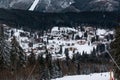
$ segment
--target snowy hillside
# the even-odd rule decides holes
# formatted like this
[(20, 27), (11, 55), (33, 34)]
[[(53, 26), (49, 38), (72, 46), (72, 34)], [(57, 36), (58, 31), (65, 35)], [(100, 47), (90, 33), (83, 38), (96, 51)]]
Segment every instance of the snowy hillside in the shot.
[[(29, 75), (30, 72), (33, 71), (31, 75), (28, 80), (32, 80), (38, 78), (39, 80), (44, 79), (48, 79), (48, 80), (52, 79), (61, 78), (61, 76), (63, 80), (67, 78), (68, 80), (69, 78), (74, 79), (72, 78), (78, 79), (79, 77), (87, 80), (87, 78), (91, 79), (91, 80), (96, 77), (97, 77), (95, 80), (100, 77), (104, 79), (108, 79), (109, 75), (109, 73), (103, 73), (105, 72), (109, 72), (109, 70), (112, 70), (112, 67), (110, 58), (108, 54), (108, 50), (110, 46), (111, 41), (115, 40), (114, 39), (114, 30), (112, 29), (106, 29), (89, 26), (68, 27), (62, 27), (54, 26), (53, 28), (45, 30), (35, 30), (37, 31), (29, 30), (25, 31), (22, 27), (18, 29), (9, 27), (7, 25), (3, 24), (0, 26), (5, 26), (0, 28), (1, 32), (1, 45), (2, 43), (1, 49), (3, 52), (2, 56), (5, 58), (0, 62), (6, 62), (6, 65), (3, 66), (7, 67), (7, 65), (11, 65), (7, 69), (14, 74), (16, 74), (15, 71), (18, 73), (17, 76), (22, 76), (21, 79), (22, 80), (26, 78), (27, 77), (23, 75)], [(12, 73), (8, 73), (5, 75), (10, 76), (11, 74)], [(10, 52), (5, 48), (9, 47)], [(75, 76), (69, 77), (69, 76), (73, 75), (79, 75), (74, 77)], [(0, 80), (4, 80), (4, 77), (1, 77)], [(16, 70), (16, 66), (15, 68), (14, 65), (17, 66), (18, 70)], [(19, 68), (21, 68), (22, 71), (19, 71)], [(12, 77), (10, 80), (14, 80)], [(1, 71), (0, 75), (3, 74)], [(68, 77), (62, 77), (64, 76), (68, 76)], [(7, 47), (2, 47), (2, 46), (6, 46)], [(16, 78), (16, 75), (13, 77)], [(8, 53), (3, 53), (6, 52)], [(96, 74), (99, 73), (101, 74)], [(9, 76), (8, 79), (9, 80)]]
[(89, 5), (89, 6), (91, 9), (91, 10), (95, 11), (94, 10), (107, 11), (113, 11), (118, 9), (119, 3), (117, 0), (94, 0), (90, 2)]
[(0, 8), (15, 9), (31, 10), (31, 11), (35, 10), (33, 11), (48, 12), (69, 12), (76, 11), (74, 12), (87, 11), (118, 11), (120, 10), (119, 6), (120, 8), (119, 2), (120, 4), (120, 1), (118, 0), (0, 0)]

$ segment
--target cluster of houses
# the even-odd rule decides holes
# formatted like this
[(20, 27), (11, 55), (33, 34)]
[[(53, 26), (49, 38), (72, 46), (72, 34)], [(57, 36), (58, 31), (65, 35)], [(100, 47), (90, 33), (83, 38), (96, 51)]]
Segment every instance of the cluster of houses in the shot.
[(37, 54), (41, 54), (46, 52), (47, 51), (49, 53), (58, 55), (65, 56), (64, 52), (66, 48), (67, 49), (68, 49), (71, 55), (78, 52), (82, 54), (83, 51), (89, 54), (90, 54), (94, 47), (95, 48), (96, 48), (98, 44), (109, 44), (114, 38), (114, 31), (109, 29), (102, 29), (89, 26), (90, 27), (85, 26), (71, 27), (59, 27), (55, 26), (47, 31), (43, 31), (42, 35), (40, 31), (32, 32), (28, 32), (21, 29), (16, 29), (12, 28), (8, 29), (9, 35), (10, 33), (8, 40), (9, 40), (13, 37), (11, 36), (16, 36), (16, 38), (18, 41), (20, 45), (24, 50), (27, 53), (25, 54), (30, 54), (31, 50), (32, 51)]

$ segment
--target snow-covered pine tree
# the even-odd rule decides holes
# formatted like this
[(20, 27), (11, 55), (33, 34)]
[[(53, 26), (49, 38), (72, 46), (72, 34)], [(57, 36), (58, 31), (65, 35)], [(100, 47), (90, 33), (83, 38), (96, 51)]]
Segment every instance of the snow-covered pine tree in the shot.
[(69, 50), (66, 48), (64, 52), (66, 57), (66, 61), (68, 61), (70, 59), (69, 54)]
[(37, 60), (40, 66), (44, 68), (45, 66), (45, 57), (44, 59), (43, 55), (38, 55), (38, 56)]
[(43, 80), (51, 80), (50, 77), (50, 72), (48, 68), (45, 68), (43, 72), (44, 73), (42, 77)]
[(44, 62), (45, 66), (43, 70), (43, 72), (42, 79), (45, 80), (50, 80), (50, 75), (51, 77), (50, 71), (52, 67), (52, 58), (51, 53), (50, 55), (46, 49), (46, 53), (45, 64)]
[(18, 69), (18, 67), (23, 67), (25, 64), (26, 60), (26, 56), (23, 50), (20, 46), (18, 42), (17, 41), (15, 36), (13, 36), (11, 43), (12, 44), (12, 48), (10, 54), (11, 52), (11, 65), (16, 65)]
[(36, 57), (35, 59), (36, 56), (34, 52), (33, 51), (32, 49), (31, 53), (28, 58), (30, 64), (32, 65), (36, 63)]
[(9, 42), (6, 41), (4, 37), (4, 28), (2, 24), (0, 24), (0, 65), (1, 69), (4, 68), (6, 68), (10, 66), (10, 46)]
[(52, 75), (50, 75), (52, 79), (53, 79), (57, 78), (62, 77), (62, 72), (56, 63), (53, 64), (52, 62), (52, 69), (50, 70), (50, 74)]
[[(115, 40), (111, 43), (110, 47), (111, 49), (111, 53), (113, 57), (120, 68), (120, 27), (117, 27), (116, 30), (115, 36)], [(114, 65), (115, 74), (115, 78), (116, 76), (117, 80), (120, 80), (120, 70), (115, 66)]]
[(95, 47), (93, 47), (93, 51), (91, 53), (92, 58), (95, 58), (96, 56), (96, 51)]

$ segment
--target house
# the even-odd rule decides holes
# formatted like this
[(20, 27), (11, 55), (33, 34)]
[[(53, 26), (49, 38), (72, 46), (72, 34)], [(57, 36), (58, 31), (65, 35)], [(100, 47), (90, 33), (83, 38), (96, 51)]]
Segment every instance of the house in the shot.
[(77, 30), (72, 28), (66, 27), (53, 27), (51, 31), (51, 35), (54, 36), (58, 36), (63, 35), (61, 34), (67, 35), (71, 33), (77, 32)]
[(95, 28), (91, 27), (85, 27), (85, 31), (95, 31)]
[(51, 44), (48, 44), (50, 45), (47, 45), (47, 49), (49, 53), (53, 53), (61, 51), (60, 50), (60, 46), (58, 45), (53, 44), (55, 45)]
[(86, 44), (86, 40), (77, 40), (77, 42), (76, 43), (80, 45), (82, 45)]

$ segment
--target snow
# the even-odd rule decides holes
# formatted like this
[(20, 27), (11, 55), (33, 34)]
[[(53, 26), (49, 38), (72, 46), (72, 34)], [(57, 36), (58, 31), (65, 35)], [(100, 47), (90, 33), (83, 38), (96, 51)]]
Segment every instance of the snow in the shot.
[(37, 5), (39, 1), (40, 0), (35, 0), (29, 9), (31, 11), (33, 11)]
[(58, 31), (58, 27), (53, 27), (51, 31)]
[[(102, 41), (106, 35), (113, 34), (114, 34), (114, 31), (113, 30), (105, 29), (101, 29), (99, 28), (95, 31), (93, 31), (93, 35), (90, 34), (89, 33), (87, 38), (86, 38), (82, 35), (84, 35), (84, 32), (82, 31), (80, 31), (74, 28), (66, 27), (60, 27), (60, 30), (59, 27), (54, 27), (51, 29), (50, 36), (54, 38), (52, 39), (48, 39), (48, 35), (46, 34), (43, 35), (45, 36), (41, 36), (39, 37), (36, 32), (33, 36), (30, 36), (30, 32), (25, 31), (21, 29), (14, 29), (14, 28), (9, 30), (9, 37), (8, 41), (11, 41), (12, 37), (11, 36), (11, 31), (14, 31), (14, 34), (12, 35), (16, 36), (16, 38), (20, 45), (25, 51), (26, 53), (30, 53), (31, 49), (33, 49), (35, 53), (35, 54), (44, 53), (45, 51), (44, 47), (48, 47), (47, 48), (54, 58), (58, 58), (62, 59), (63, 57), (63, 60), (66, 56), (65, 55), (65, 49), (67, 48), (69, 53), (69, 57), (72, 58), (74, 53), (75, 55), (78, 51), (81, 55), (82, 54), (84, 50), (84, 53), (90, 54), (94, 47), (95, 49), (98, 44), (99, 43), (106, 43)], [(91, 43), (91, 38), (94, 37), (96, 36), (94, 35), (98, 35), (100, 39), (101, 37), (102, 39), (97, 43), (95, 44)], [(39, 40), (40, 37), (44, 42), (47, 42), (48, 40), (48, 44), (45, 45), (44, 43), (38, 42), (35, 41), (35, 34)], [(62, 46), (62, 54), (55, 54), (58, 53), (60, 50), (60, 46)], [(62, 36), (63, 34), (68, 35), (70, 36), (68, 40), (67, 38)], [(81, 38), (77, 40), (75, 40), (75, 37), (78, 36), (83, 38)], [(25, 36), (21, 36), (20, 34), (22, 33), (26, 34)], [(33, 43), (33, 44), (30, 48), (29, 43)], [(75, 33), (69, 35), (69, 32), (70, 33), (73, 32)], [(91, 31), (89, 30), (88, 30), (88, 33)], [(73, 37), (74, 39), (71, 38)], [(41, 48), (43, 49), (40, 49)]]
[(69, 27), (66, 29), (74, 32), (75, 32), (79, 31), (73, 28), (69, 28)]
[[(67, 40), (69, 41), (61, 40), (49, 40), (49, 43), (53, 45), (54, 44), (54, 47), (58, 48), (58, 45), (62, 45), (62, 56), (61, 54), (59, 58), (63, 58), (62, 57), (64, 58), (65, 56), (64, 52), (66, 48), (69, 49), (71, 48), (76, 49), (75, 52), (75, 53), (79, 52), (81, 55), (83, 52), (83, 51), (88, 54), (92, 53), (90, 52), (93, 51), (93, 48), (96, 48), (96, 45), (90, 45), (92, 44), (88, 45), (88, 41), (82, 40), (79, 41), (82, 41), (86, 43), (82, 44), (78, 44), (79, 40), (77, 40), (78, 41), (74, 40)], [(74, 53), (72, 52), (74, 51), (69, 50), (69, 57), (72, 58)], [(59, 50), (60, 49), (56, 49), (55, 51)], [(70, 46), (67, 45), (68, 43), (69, 45)], [(53, 42), (54, 42), (55, 43), (53, 43)], [(73, 44), (75, 45), (72, 45)], [(54, 50), (53, 49), (53, 51), (54, 51)]]
[[(88, 34), (88, 38), (86, 40), (84, 36), (83, 37), (84, 33), (85, 32), (79, 31), (77, 29), (66, 27), (62, 27), (61, 26), (59, 31), (58, 27), (53, 27), (51, 32), (53, 31), (58, 32), (56, 31), (60, 32), (60, 36), (56, 36), (57, 33), (56, 34), (52, 35), (49, 35), (54, 37), (53, 39), (48, 39), (48, 43), (46, 44), (45, 44), (41, 42), (35, 42), (34, 40), (35, 34), (34, 36), (30, 36), (30, 32), (29, 32), (22, 30), (16, 29), (12, 29), (8, 32), (14, 31), (14, 34), (12, 35), (16, 36), (16, 38), (20, 44), (20, 46), (24, 49), (28, 56), (29, 54), (30, 56), (30, 51), (33, 50), (34, 50), (34, 51), (36, 55), (36, 58), (40, 53), (44, 53), (45, 51), (44, 47), (45, 48), (47, 48), (49, 53), (53, 54), (52, 55), (52, 58), (55, 59), (64, 59), (66, 58), (65, 53), (66, 52), (64, 52), (67, 47), (68, 49), (70, 59), (71, 58), (74, 56), (72, 55), (78, 52), (81, 54), (83, 53), (83, 51), (88, 54), (90, 54), (94, 47), (95, 49), (96, 47), (99, 43), (106, 43), (101, 40), (97, 45), (97, 43), (95, 44), (91, 43), (91, 38), (89, 37), (93, 37), (95, 36), (95, 32), (99, 36), (105, 37), (105, 36), (110, 34), (114, 34), (114, 31), (112, 31), (104, 29), (97, 29), (96, 31), (93, 31), (93, 35)], [(104, 73), (95, 73), (87, 75), (78, 75), (68, 76), (64, 76), (63, 78), (51, 79), (54, 80), (110, 80), (110, 72), (106, 72)], [(71, 39), (71, 37), (68, 39), (63, 38), (65, 37), (61, 37), (62, 30), (63, 32), (64, 30), (66, 34), (70, 36), (72, 35), (67, 34), (72, 31), (72, 32), (76, 32), (74, 33), (75, 35), (73, 36), (78, 35), (83, 38), (81, 39)], [(43, 35), (45, 36), (40, 36), (43, 40), (47, 42), (48, 35), (46, 34)], [(59, 46), (62, 46), (62, 54), (55, 54), (60, 51), (61, 47)], [(28, 46), (29, 42), (33, 42), (33, 46), (31, 47)], [(27, 35), (25, 36), (20, 36), (20, 33), (24, 33)], [(43, 58), (44, 57), (47, 55), (43, 54)], [(11, 37), (7, 40), (9, 40), (13, 37), (9, 36)], [(37, 38), (39, 38), (37, 34), (36, 32)], [(11, 33), (8, 34), (11, 35)], [(61, 39), (56, 39), (59, 38)], [(55, 35), (55, 37), (53, 36)], [(107, 41), (106, 42), (107, 44)], [(42, 48), (44, 49), (41, 49)]]
[(68, 76), (64, 76), (63, 78), (51, 79), (54, 80), (110, 80), (110, 72), (106, 72), (104, 73), (96, 73), (88, 75), (80, 75)]
[[(81, 41), (86, 42), (83, 44), (78, 44), (79, 40), (78, 41), (72, 40), (67, 41), (61, 40), (49, 40), (49, 43), (52, 44), (54, 43), (51, 42), (56, 42), (54, 44), (59, 45), (63, 45), (63, 52), (61, 53), (65, 54), (64, 53), (65, 48), (72, 48), (70, 47), (77, 49), (78, 52), (82, 54), (83, 51), (88, 53), (89, 55), (93, 49), (94, 48), (96, 48), (96, 45), (88, 45), (88, 41), (80, 40)], [(68, 46), (65, 44), (70, 44), (70, 46)], [(75, 45), (72, 45), (73, 44)]]
[(65, 27), (60, 27), (60, 30), (59, 29), (58, 27), (53, 27), (51, 31), (54, 32), (55, 31), (68, 31), (66, 30), (70, 31), (77, 32), (77, 30), (73, 28)]
[(89, 44), (80, 45), (76, 44), (75, 46), (80, 53), (82, 54), (83, 50), (85, 52), (87, 52), (87, 54), (90, 54), (94, 47), (95, 47), (97, 46), (87, 45)]
[[(29, 42), (30, 42), (29, 38), (27, 37), (21, 37), (20, 35), (21, 31), (23, 33), (25, 33), (25, 31), (18, 29), (12, 29), (8, 32), (14, 31), (13, 37), (14, 36), (15, 36), (21, 47), (26, 50), (29, 48), (28, 43)], [(12, 37), (11, 37), (7, 40), (10, 41), (12, 40)], [(27, 31), (26, 33), (28, 33)], [(11, 35), (10, 33), (9, 35)]]
[(83, 36), (82, 32), (77, 33), (79, 34), (79, 37), (82, 37)]
[(107, 32), (106, 31), (105, 29), (99, 29), (95, 32), (97, 32), (97, 35), (103, 35)]
[(114, 34), (114, 31), (109, 31), (110, 34)]
[[(119, 2), (116, 0), (91, 0), (91, 2), (89, 2), (89, 5), (94, 5), (98, 4), (98, 8), (99, 6), (101, 8), (102, 11), (104, 9), (106, 11), (112, 11), (117, 10), (118, 5), (119, 7)], [(102, 1), (102, 4), (99, 5), (99, 3), (101, 3)], [(95, 10), (95, 8), (92, 9)], [(99, 9), (99, 10), (100, 10), (100, 9)]]

